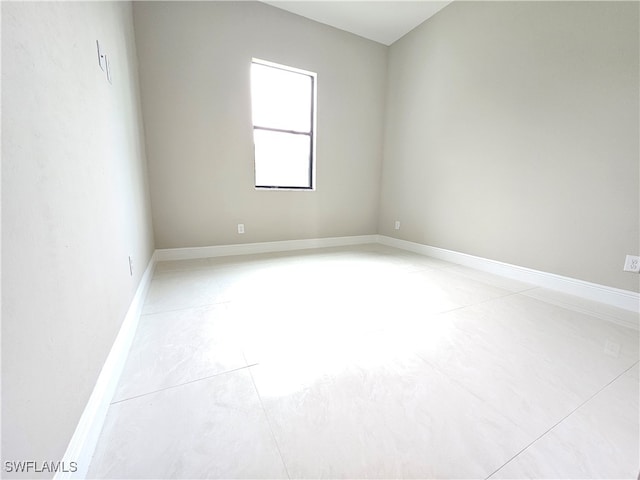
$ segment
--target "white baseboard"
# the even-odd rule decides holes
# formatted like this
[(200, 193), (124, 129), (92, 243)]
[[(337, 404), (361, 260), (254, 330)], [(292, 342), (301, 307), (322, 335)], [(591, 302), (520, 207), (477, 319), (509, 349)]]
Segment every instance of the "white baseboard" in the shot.
[(64, 464), (68, 468), (71, 462), (76, 462), (77, 472), (58, 472), (53, 478), (57, 480), (87, 478), (88, 469), (112, 399), (122, 372), (135, 334), (145, 298), (152, 278), (155, 265), (155, 253), (151, 259), (144, 273), (107, 358), (102, 368), (93, 390), (63, 457)]
[(358, 236), (337, 237), (241, 244), (201, 247), (162, 249), (156, 250), (155, 257), (157, 261), (180, 260), (224, 256), (265, 253), (372, 243), (378, 243), (410, 251), (528, 283), (536, 286), (561, 292), (637, 313), (640, 313), (640, 297), (638, 293), (597, 284), (559, 275), (497, 261), (449, 250), (394, 238), (382, 235), (362, 235)]
[(440, 248), (394, 238), (378, 234), (378, 243), (406, 250), (502, 276), (510, 278), (544, 288), (554, 290), (636, 313), (640, 313), (640, 294), (630, 291), (615, 288), (541, 271)]
[(640, 312), (640, 294), (561, 276), (458, 252), (379, 235), (364, 235), (359, 236), (338, 237), (203, 247), (166, 249), (156, 250), (144, 274), (117, 336), (63, 458), (65, 465), (76, 461), (78, 469), (75, 473), (57, 473), (53, 479), (59, 480), (64, 479), (86, 478), (89, 465), (134, 337), (143, 304), (157, 261), (177, 260), (286, 251), (373, 243), (377, 243), (406, 250), (539, 286), (637, 313)]
[(225, 256), (253, 254), (320, 248), (361, 244), (377, 242), (378, 235), (361, 235), (357, 236), (336, 237), (268, 242), (200, 247), (163, 249), (156, 250), (156, 258), (158, 261), (181, 260)]

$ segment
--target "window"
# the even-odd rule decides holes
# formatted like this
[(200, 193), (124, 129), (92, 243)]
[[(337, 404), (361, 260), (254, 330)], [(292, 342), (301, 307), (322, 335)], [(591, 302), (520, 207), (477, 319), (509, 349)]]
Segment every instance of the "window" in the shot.
[(253, 130), (255, 154), (255, 188), (314, 189), (315, 177), (314, 159), (315, 143), (315, 94), (316, 74), (264, 61), (253, 59), (251, 67), (251, 87)]

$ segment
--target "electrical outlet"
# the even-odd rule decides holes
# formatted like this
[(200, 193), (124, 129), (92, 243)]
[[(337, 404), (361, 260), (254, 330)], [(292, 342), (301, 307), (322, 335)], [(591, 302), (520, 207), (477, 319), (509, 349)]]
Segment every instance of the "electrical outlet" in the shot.
[(621, 345), (619, 343), (608, 340), (605, 343), (604, 349), (604, 353), (609, 356), (616, 358), (620, 356), (621, 349)]
[(133, 261), (132, 256), (128, 256), (129, 264), (130, 275), (133, 276)]
[(624, 266), (624, 271), (638, 273), (640, 273), (640, 258), (639, 256), (627, 255), (626, 258)]
[(395, 230), (399, 230), (400, 228), (400, 222), (401, 221), (397, 220), (395, 222), (394, 228)]
[(238, 234), (244, 234), (245, 232), (244, 228), (244, 224), (238, 224), (237, 226), (237, 230)]

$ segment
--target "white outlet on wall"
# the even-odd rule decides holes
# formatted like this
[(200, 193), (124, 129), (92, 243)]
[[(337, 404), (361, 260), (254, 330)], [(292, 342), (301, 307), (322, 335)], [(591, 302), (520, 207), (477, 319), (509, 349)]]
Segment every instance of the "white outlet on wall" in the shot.
[(624, 271), (639, 273), (640, 273), (640, 258), (639, 256), (627, 255), (625, 261), (624, 267)]
[(238, 234), (244, 234), (245, 232), (244, 228), (244, 224), (238, 224), (237, 227)]
[(618, 358), (620, 354), (621, 350), (621, 346), (619, 343), (610, 341), (611, 340), (607, 340), (605, 343), (604, 349), (604, 353), (609, 356), (616, 358)]
[(394, 228), (395, 230), (399, 230), (400, 228), (400, 222), (401, 221), (397, 220), (395, 222)]

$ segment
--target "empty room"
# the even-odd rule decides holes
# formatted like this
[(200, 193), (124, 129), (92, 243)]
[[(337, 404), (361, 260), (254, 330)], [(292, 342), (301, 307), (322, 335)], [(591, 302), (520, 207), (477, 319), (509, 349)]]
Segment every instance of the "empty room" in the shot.
[(640, 474), (640, 274), (640, 3), (633, 1), (272, 1), (184, 1), (1, 2), (2, 159), (1, 474), (2, 478), (110, 479), (173, 478), (637, 479)]

